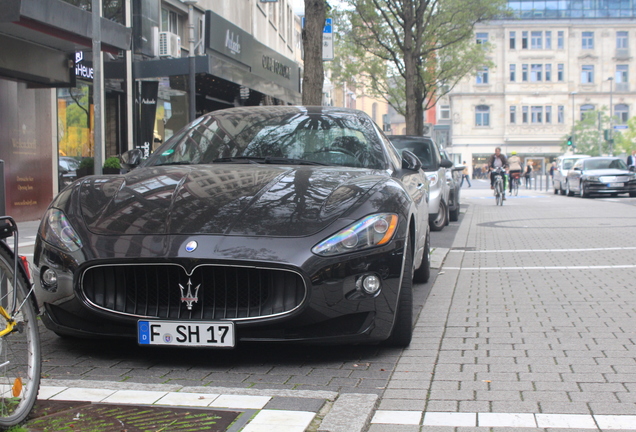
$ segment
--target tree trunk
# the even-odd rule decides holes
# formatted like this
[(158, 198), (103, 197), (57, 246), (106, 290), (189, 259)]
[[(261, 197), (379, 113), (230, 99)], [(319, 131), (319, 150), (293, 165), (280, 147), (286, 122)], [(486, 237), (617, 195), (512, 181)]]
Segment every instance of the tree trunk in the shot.
[(322, 100), (324, 76), (324, 70), (322, 56), (323, 29), (325, 24), (326, 8), (325, 0), (305, 0), (305, 23), (303, 31), (304, 65), (302, 92), (302, 101), (303, 105), (322, 105)]
[(416, 61), (412, 56), (405, 53), (405, 87), (406, 105), (405, 109), (406, 135), (422, 135), (417, 130), (417, 116), (418, 112), (417, 107), (417, 102), (415, 86)]

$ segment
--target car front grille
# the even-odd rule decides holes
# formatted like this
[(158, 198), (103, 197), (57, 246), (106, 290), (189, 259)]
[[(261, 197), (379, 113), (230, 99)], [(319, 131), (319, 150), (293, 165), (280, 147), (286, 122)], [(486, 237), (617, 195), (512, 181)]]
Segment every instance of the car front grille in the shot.
[(601, 176), (598, 180), (602, 183), (604, 183), (623, 182), (627, 182), (631, 180), (631, 176)]
[(243, 320), (283, 314), (296, 309), (305, 298), (306, 290), (302, 277), (297, 273), (285, 270), (211, 265), (199, 265), (188, 275), (182, 266), (174, 264), (122, 264), (118, 265), (104, 265), (88, 268), (82, 275), (80, 289), (89, 303), (100, 309), (136, 317), (147, 318), (190, 320), (211, 320), (224, 319)]

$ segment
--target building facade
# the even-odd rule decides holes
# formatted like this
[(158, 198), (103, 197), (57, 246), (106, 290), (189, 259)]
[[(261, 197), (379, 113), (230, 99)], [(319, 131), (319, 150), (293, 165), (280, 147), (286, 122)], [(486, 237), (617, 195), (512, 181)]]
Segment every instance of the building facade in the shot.
[(512, 1), (508, 3), (515, 17), (477, 25), (475, 29), (475, 43), (484, 44), (491, 49), (489, 57), (495, 67), (479, 69), (474, 76), (466, 77), (449, 95), (451, 134), (450, 152), (457, 154), (472, 168), (480, 168), (498, 146), (507, 155), (514, 151), (527, 163), (532, 162), (535, 171), (545, 173), (554, 159), (563, 152), (563, 144), (572, 132), (574, 124), (586, 111), (603, 110), (613, 114), (613, 124), (617, 126), (625, 125), (636, 109), (636, 64), (633, 57), (636, 43), (636, 4), (614, 0), (601, 2), (565, 1)]
[[(190, 100), (194, 100), (194, 116), (218, 109), (246, 105), (297, 104), (301, 102), (300, 83), (301, 71), (300, 20), (293, 11), (289, 1), (265, 2), (258, 0), (207, 0), (191, 1), (169, 0), (122, 0), (105, 2), (101, 21), (104, 91), (104, 117), (102, 160), (139, 146), (150, 152), (191, 120)], [(62, 157), (88, 161), (95, 155), (94, 68), (92, 52), (91, 0), (0, 0), (0, 127), (5, 133), (0, 136), (0, 157), (5, 163), (5, 212), (20, 221), (39, 219), (54, 196), (63, 185)], [(195, 86), (189, 85), (193, 74)]]

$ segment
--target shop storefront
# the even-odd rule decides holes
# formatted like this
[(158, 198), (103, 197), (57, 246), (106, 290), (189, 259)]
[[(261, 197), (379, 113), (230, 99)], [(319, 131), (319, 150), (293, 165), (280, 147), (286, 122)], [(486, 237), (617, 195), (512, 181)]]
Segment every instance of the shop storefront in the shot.
[[(196, 116), (212, 111), (238, 106), (288, 104), (301, 104), (300, 83), (300, 68), (298, 64), (257, 41), (250, 34), (211, 11), (206, 11), (205, 23), (206, 27), (205, 54), (195, 57)], [(188, 123), (188, 109), (191, 92), (189, 88), (190, 58), (174, 58), (137, 62), (134, 66), (133, 74), (136, 82), (138, 123), (137, 146), (147, 152), (151, 151)]]
[[(89, 53), (77, 52), (75, 56), (75, 87), (56, 89), (57, 105), (58, 173), (58, 186), (60, 190), (75, 179), (93, 173), (94, 137), (93, 69)], [(123, 60), (104, 61), (105, 93), (104, 105), (105, 111), (104, 131), (105, 149), (104, 159), (113, 156), (117, 156), (127, 149), (127, 137), (125, 131), (126, 117), (125, 102), (124, 65)], [(72, 164), (74, 158), (81, 167), (78, 173), (68, 169), (67, 164)]]
[[(80, 103), (90, 97), (90, 84), (88, 80), (78, 86), (75, 74), (74, 53), (79, 45), (89, 49), (92, 45), (91, 33), (92, 14), (74, 5), (56, 0), (23, 1), (19, 0), (3, 0), (3, 12), (0, 16), (0, 124), (0, 157), (4, 162), (4, 210), (18, 221), (39, 220), (57, 191), (58, 144), (61, 130), (58, 115), (59, 103), (57, 89), (65, 89), (70, 97), (69, 88), (78, 87), (73, 93)], [(115, 57), (123, 50), (130, 50), (131, 30), (111, 19), (101, 18), (102, 49)], [(75, 110), (79, 120), (70, 123), (75, 129), (64, 131), (68, 145), (90, 143), (90, 106), (84, 105), (89, 113), (80, 119), (82, 108)], [(118, 2), (110, 2), (104, 9), (104, 16), (116, 6)], [(80, 127), (82, 120), (87, 126)]]

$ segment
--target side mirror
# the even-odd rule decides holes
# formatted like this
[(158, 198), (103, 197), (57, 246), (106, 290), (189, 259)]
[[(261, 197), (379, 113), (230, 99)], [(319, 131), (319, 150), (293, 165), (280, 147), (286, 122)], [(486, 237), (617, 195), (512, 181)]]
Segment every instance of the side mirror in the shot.
[(636, 166), (633, 166), (633, 165), (629, 167), (629, 171), (632, 172), (636, 172)]
[(577, 171), (581, 171), (581, 168), (577, 166), (578, 167), (574, 167), (573, 170)]
[(453, 162), (447, 159), (442, 159), (440, 162), (440, 167), (447, 168), (452, 168), (453, 166)]
[(132, 149), (125, 152), (120, 156), (120, 160), (123, 167), (128, 170), (131, 170), (139, 166), (142, 161), (143, 157), (143, 151), (140, 149)]
[(422, 167), (422, 164), (419, 158), (415, 154), (405, 149), (402, 153), (402, 168), (415, 171), (419, 171)]

